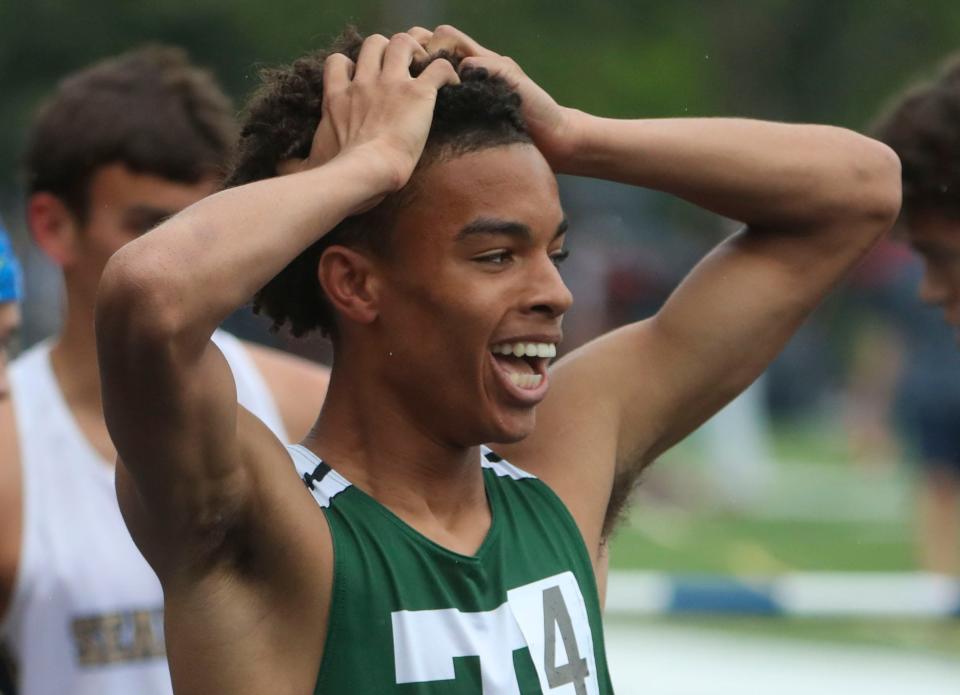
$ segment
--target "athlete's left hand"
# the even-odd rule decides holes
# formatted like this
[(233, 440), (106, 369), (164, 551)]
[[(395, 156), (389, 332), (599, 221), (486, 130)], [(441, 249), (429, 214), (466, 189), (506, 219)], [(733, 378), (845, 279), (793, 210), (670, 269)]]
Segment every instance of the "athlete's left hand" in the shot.
[(543, 89), (527, 76), (516, 62), (508, 57), (500, 55), (484, 47), (463, 32), (449, 25), (442, 25), (431, 31), (417, 26), (407, 31), (432, 55), (444, 50), (461, 57), (460, 70), (467, 68), (484, 68), (491, 74), (503, 78), (521, 97), (523, 114), (528, 130), (536, 145), (556, 172), (564, 171), (575, 147), (577, 111), (560, 105)]

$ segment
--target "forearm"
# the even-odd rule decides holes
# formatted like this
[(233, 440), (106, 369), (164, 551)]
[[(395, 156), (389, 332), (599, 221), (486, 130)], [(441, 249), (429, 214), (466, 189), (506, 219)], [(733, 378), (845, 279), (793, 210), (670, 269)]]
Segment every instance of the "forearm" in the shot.
[(726, 118), (627, 120), (606, 119), (575, 112), (571, 117), (572, 147), (562, 173), (608, 179), (667, 192), (716, 213), (752, 226), (785, 230), (823, 227), (825, 221), (859, 215), (889, 219), (890, 208), (898, 205), (899, 168), (895, 155), (884, 145), (850, 131), (830, 126), (786, 124)]
[(295, 258), (337, 224), (381, 196), (386, 185), (367, 157), (352, 156), (336, 158), (326, 165), (295, 174), (264, 180), (218, 193), (195, 204), (121, 250), (111, 260), (101, 282), (99, 303), (102, 314), (105, 307), (128, 314), (132, 320), (147, 313), (155, 329), (206, 342), (215, 327)]

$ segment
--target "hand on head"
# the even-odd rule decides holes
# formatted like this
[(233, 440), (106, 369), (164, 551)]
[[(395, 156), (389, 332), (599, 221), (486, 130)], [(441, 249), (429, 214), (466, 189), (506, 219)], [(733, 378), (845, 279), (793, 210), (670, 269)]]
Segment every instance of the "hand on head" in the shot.
[(300, 162), (286, 163), (279, 170), (284, 173), (316, 167), (349, 152), (368, 156), (371, 163), (381, 170), (385, 183), (385, 195), (397, 190), (407, 182), (421, 155), (429, 132), (438, 89), (446, 84), (459, 84), (459, 76), (447, 60), (436, 60), (416, 77), (411, 77), (410, 66), (414, 60), (429, 58), (425, 50), (410, 34), (400, 33), (389, 39), (381, 35), (372, 35), (365, 40), (356, 62), (341, 53), (333, 53), (325, 60), (323, 78), (323, 113), (315, 134), (308, 158)]
[(484, 47), (465, 33), (449, 25), (441, 25), (432, 31), (419, 27), (412, 27), (407, 33), (418, 41), (429, 55), (446, 52), (460, 57), (459, 70), (461, 74), (467, 69), (484, 69), (490, 74), (501, 78), (521, 96), (523, 116), (530, 134), (539, 149), (555, 171), (563, 171), (574, 145), (573, 125), (575, 121), (575, 111), (562, 107), (544, 90), (526, 75), (517, 63), (509, 57), (500, 55)]

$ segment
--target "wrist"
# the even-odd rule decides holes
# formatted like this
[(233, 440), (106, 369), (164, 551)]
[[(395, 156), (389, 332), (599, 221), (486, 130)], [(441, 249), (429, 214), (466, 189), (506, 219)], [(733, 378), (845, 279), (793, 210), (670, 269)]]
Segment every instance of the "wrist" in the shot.
[(337, 181), (348, 182), (353, 195), (352, 208), (348, 216), (358, 214), (372, 208), (386, 197), (400, 189), (408, 177), (404, 176), (399, 167), (375, 148), (364, 146), (359, 146), (342, 152), (328, 163)]
[(563, 123), (559, 133), (558, 145), (548, 158), (555, 173), (577, 175), (583, 165), (589, 145), (588, 135), (592, 116), (580, 110), (565, 107)]

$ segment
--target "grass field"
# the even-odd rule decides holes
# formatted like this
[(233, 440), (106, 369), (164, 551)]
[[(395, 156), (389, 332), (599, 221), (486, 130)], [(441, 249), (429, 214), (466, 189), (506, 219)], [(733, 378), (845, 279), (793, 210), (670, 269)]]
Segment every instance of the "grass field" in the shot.
[[(912, 479), (908, 468), (873, 470), (851, 466), (836, 432), (825, 429), (788, 427), (774, 430), (770, 482), (763, 495), (746, 507), (732, 509), (712, 493), (708, 455), (695, 440), (657, 464), (611, 542), (612, 568), (763, 577), (794, 571), (909, 572), (917, 570), (913, 545)], [(804, 643), (873, 646), (905, 653), (934, 655), (960, 661), (960, 620), (835, 619), (683, 616), (620, 623), (621, 627), (632, 625), (644, 630), (661, 626), (697, 628), (705, 632), (749, 638), (788, 639)]]

